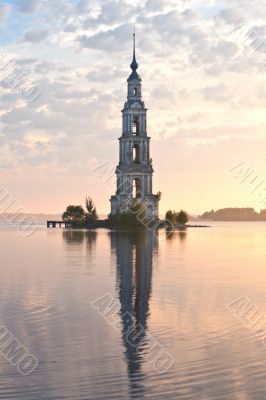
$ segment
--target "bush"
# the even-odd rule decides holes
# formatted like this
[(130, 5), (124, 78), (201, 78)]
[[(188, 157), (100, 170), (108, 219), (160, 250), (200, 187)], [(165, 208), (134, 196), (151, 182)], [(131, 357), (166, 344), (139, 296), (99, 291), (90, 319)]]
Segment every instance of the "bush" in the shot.
[(176, 216), (176, 222), (180, 224), (185, 225), (188, 221), (188, 215), (185, 211), (181, 210)]

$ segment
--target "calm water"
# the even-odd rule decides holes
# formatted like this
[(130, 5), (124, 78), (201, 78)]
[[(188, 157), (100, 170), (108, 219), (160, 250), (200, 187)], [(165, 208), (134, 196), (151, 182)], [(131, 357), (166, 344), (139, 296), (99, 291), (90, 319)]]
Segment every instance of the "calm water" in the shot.
[[(69, 399), (73, 400), (88, 399), (159, 399), (216, 399), (237, 400), (266, 398), (266, 349), (261, 339), (266, 328), (266, 237), (266, 225), (248, 223), (244, 224), (221, 224), (208, 229), (193, 228), (186, 233), (176, 232), (166, 240), (162, 230), (157, 237), (141, 232), (137, 234), (100, 230), (93, 232), (40, 229), (26, 240), (14, 228), (0, 227), (0, 324), (5, 326), (40, 360), (37, 370), (29, 376), (23, 376), (0, 354), (0, 399), (34, 400)], [(247, 296), (257, 308), (258, 324), (252, 330), (248, 321), (242, 321), (226, 306), (242, 296)], [(174, 363), (167, 372), (161, 373), (154, 367), (154, 341), (173, 357)], [(91, 306), (94, 301), (107, 294), (117, 307), (112, 313), (114, 324), (102, 315), (104, 306), (99, 310)], [(135, 336), (135, 345), (130, 344), (127, 335), (130, 326)]]

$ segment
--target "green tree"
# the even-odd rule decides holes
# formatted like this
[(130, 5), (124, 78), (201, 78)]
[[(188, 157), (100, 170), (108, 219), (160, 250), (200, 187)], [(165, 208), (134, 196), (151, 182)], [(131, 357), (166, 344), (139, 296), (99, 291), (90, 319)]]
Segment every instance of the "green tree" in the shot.
[(165, 217), (166, 221), (170, 221), (171, 223), (175, 223), (176, 221), (176, 212), (172, 210), (168, 210), (166, 213)]
[(188, 221), (188, 215), (185, 211), (181, 210), (176, 216), (176, 222), (180, 224), (185, 225)]
[(91, 224), (95, 222), (98, 218), (97, 211), (94, 203), (91, 197), (86, 197), (85, 202), (86, 214), (85, 212), (86, 217), (86, 221)]
[(78, 226), (83, 226), (85, 222), (85, 212), (82, 206), (69, 205), (66, 210), (63, 214), (62, 217), (63, 221), (73, 223), (73, 225)]

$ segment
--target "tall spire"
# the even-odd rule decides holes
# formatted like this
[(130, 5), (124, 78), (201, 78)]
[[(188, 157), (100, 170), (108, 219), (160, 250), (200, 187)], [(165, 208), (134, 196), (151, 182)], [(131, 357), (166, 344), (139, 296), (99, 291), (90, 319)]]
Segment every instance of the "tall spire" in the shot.
[(136, 45), (135, 47), (136, 41), (135, 42), (136, 37), (136, 34), (135, 25), (134, 25), (133, 40), (133, 55), (135, 55), (135, 51)]
[(136, 60), (136, 37), (135, 28), (134, 26), (133, 41), (133, 60), (130, 66), (133, 72), (136, 72), (139, 66)]

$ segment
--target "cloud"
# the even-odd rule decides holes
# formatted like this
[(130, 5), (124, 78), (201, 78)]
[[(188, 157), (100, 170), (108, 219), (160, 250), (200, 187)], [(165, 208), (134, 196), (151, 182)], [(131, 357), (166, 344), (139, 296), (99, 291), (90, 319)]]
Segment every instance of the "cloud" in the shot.
[(95, 0), (79, 0), (76, 5), (76, 9), (79, 14), (83, 14), (89, 12), (93, 8), (99, 6), (98, 4), (99, 2)]
[(221, 83), (222, 84), (207, 87), (201, 90), (201, 92), (204, 96), (207, 101), (209, 101), (222, 102), (222, 103), (230, 101), (232, 99), (232, 95), (229, 90), (229, 89), (226, 85)]
[(132, 28), (127, 24), (123, 24), (116, 28), (101, 32), (95, 34), (91, 36), (83, 35), (77, 37), (77, 41), (79, 42), (80, 46), (84, 48), (88, 48), (100, 50), (111, 53), (116, 52), (121, 52), (126, 49), (128, 45), (132, 35)]
[(124, 75), (123, 71), (118, 67), (112, 67), (110, 66), (107, 70), (106, 66), (100, 65), (94, 67), (96, 67), (97, 68), (92, 68), (87, 74), (87, 79), (92, 82), (97, 82), (101, 83), (105, 82), (107, 83), (111, 81), (117, 82), (119, 78), (121, 82), (125, 76)]
[(147, 0), (147, 2), (145, 4), (145, 9), (149, 12), (164, 12), (162, 11), (166, 8), (164, 7), (170, 6), (168, 5), (173, 3), (168, 0)]
[(18, 11), (22, 13), (23, 14), (31, 14), (35, 13), (42, 3), (42, 0), (15, 0), (15, 5)]
[(245, 22), (245, 15), (241, 7), (233, 8), (233, 7), (231, 8), (227, 8), (220, 10), (217, 16), (217, 19), (222, 21), (227, 24), (231, 24), (232, 25), (237, 26)]
[(100, 25), (104, 24), (109, 25), (116, 23), (127, 22), (136, 12), (136, 7), (133, 6), (127, 3), (123, 0), (118, 1), (112, 0), (102, 2), (100, 10), (97, 18), (89, 18), (84, 21), (84, 27), (89, 28), (94, 24)]
[(49, 34), (49, 31), (45, 29), (43, 30), (30, 30), (27, 32), (26, 32), (23, 40), (26, 42), (35, 43), (39, 43), (43, 41), (48, 38)]

